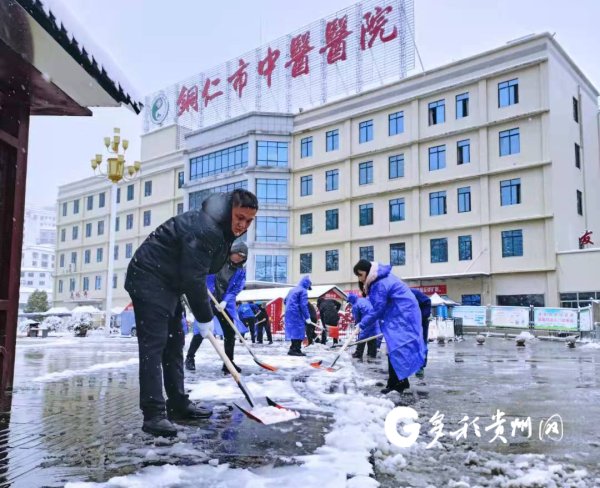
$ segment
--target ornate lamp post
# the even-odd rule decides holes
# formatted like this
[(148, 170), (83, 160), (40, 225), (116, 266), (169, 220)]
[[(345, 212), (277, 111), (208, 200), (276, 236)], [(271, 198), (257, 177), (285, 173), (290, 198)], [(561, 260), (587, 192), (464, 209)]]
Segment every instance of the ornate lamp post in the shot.
[[(106, 282), (107, 290), (106, 299), (105, 326), (106, 334), (110, 335), (111, 310), (112, 304), (113, 284), (114, 262), (115, 229), (117, 209), (117, 184), (122, 180), (129, 181), (135, 178), (139, 173), (141, 166), (140, 162), (136, 161), (131, 165), (126, 165), (125, 152), (129, 145), (129, 141), (125, 139), (121, 140), (119, 128), (114, 128), (114, 133), (113, 137), (104, 137), (104, 144), (109, 154), (106, 163), (106, 169), (102, 169), (103, 158), (101, 154), (97, 154), (91, 160), (91, 166), (97, 176), (106, 177), (111, 181), (111, 198), (109, 232), (108, 263), (108, 269)], [(123, 153), (119, 152), (122, 147)]]

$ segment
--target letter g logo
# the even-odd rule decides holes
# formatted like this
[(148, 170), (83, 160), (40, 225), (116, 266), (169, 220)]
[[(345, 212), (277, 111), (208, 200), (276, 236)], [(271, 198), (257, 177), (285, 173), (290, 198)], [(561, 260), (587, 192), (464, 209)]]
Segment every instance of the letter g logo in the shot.
[[(387, 438), (391, 443), (398, 447), (410, 447), (415, 443), (419, 435), (421, 425), (416, 422), (419, 414), (411, 407), (401, 407), (397, 407), (390, 411), (386, 417), (384, 426), (384, 430)], [(398, 424), (402, 424), (402, 433), (398, 431)]]

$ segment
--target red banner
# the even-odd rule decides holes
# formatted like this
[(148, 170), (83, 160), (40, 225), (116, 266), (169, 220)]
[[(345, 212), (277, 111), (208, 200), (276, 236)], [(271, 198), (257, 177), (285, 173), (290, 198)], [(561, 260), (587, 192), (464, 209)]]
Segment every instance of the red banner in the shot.
[(429, 286), (411, 286), (411, 288), (414, 288), (419, 290), (425, 294), (428, 295), (432, 295), (436, 293), (440, 295), (446, 295), (447, 293), (447, 285), (431, 285)]
[(266, 311), (271, 323), (272, 333), (283, 332), (283, 298), (278, 298), (266, 304)]

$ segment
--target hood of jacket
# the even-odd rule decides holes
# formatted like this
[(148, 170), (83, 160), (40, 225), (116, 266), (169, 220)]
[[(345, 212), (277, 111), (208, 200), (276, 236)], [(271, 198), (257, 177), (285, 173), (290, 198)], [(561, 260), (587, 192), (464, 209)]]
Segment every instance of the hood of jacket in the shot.
[(311, 289), (312, 285), (312, 283), (309, 277), (307, 275), (300, 280), (299, 285), (300, 286), (308, 290)]
[(347, 300), (351, 305), (355, 305), (358, 300), (358, 296), (352, 293), (348, 294)]
[(208, 215), (221, 229), (227, 241), (231, 242), (236, 238), (232, 231), (232, 199), (230, 193), (217, 193), (213, 193), (202, 202), (202, 211)]
[(364, 284), (367, 295), (371, 286), (374, 282), (389, 275), (391, 271), (391, 266), (382, 264), (376, 262), (372, 262), (372, 265)]

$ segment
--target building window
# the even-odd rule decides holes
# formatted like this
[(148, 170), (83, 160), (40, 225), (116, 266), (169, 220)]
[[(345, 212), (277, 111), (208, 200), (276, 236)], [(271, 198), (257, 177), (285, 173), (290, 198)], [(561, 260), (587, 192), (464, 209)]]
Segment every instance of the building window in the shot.
[(248, 180), (242, 180), (236, 182), (218, 186), (190, 193), (189, 196), (189, 209), (197, 209), (201, 208), (203, 201), (212, 193), (227, 192), (231, 192), (237, 189), (247, 189), (248, 184)]
[(335, 230), (339, 228), (339, 210), (337, 209), (329, 209), (331, 210), (326, 210), (326, 231), (333, 230)]
[(404, 115), (403, 111), (399, 111), (388, 115), (388, 124), (389, 128), (388, 132), (389, 136), (397, 135), (404, 132)]
[(406, 264), (406, 250), (405, 243), (391, 243), (390, 246), (390, 264), (393, 266), (402, 266)]
[(287, 256), (269, 255), (256, 255), (256, 262), (255, 279), (258, 281), (285, 283), (287, 282)]
[(502, 257), (512, 257), (523, 256), (523, 239), (522, 230), (511, 230), (509, 231), (502, 231), (501, 235), (502, 239)]
[(481, 295), (479, 294), (467, 294), (461, 296), (461, 304), (464, 306), (481, 306)]
[(447, 213), (446, 198), (446, 191), (440, 191), (438, 192), (433, 192), (429, 194), (430, 206), (430, 216), (443, 215)]
[(431, 147), (429, 149), (429, 170), (432, 171), (442, 169), (446, 167), (446, 149), (444, 144), (439, 146)]
[(87, 249), (84, 252), (84, 264), (89, 264), (91, 261), (91, 250)]
[(79, 212), (79, 205), (80, 201), (78, 200), (74, 200), (73, 203), (73, 212), (74, 214), (78, 214)]
[(265, 217), (256, 217), (256, 242), (286, 242), (288, 239), (288, 217), (276, 217), (269, 216)]
[(505, 206), (519, 204), (521, 203), (521, 185), (520, 178), (517, 178), (509, 180), (504, 180), (500, 182), (501, 202), (501, 206)]
[(87, 197), (87, 210), (89, 211), (93, 210), (93, 195)]
[(76, 264), (77, 262), (77, 252), (71, 252), (71, 264)]
[(390, 222), (403, 221), (405, 220), (405, 198), (397, 198), (389, 200), (389, 218)]
[(102, 220), (97, 222), (97, 233), (99, 236), (104, 234), (104, 221)]
[(587, 292), (560, 293), (560, 307), (569, 308), (581, 308), (585, 307), (590, 306), (592, 300), (600, 300), (600, 291), (591, 291)]
[(470, 235), (460, 236), (458, 238), (459, 257), (459, 261), (465, 261), (472, 260), (472, 239)]
[(127, 186), (127, 201), (132, 201), (134, 198), (134, 184), (132, 184)]
[(260, 203), (269, 204), (287, 204), (288, 200), (288, 181), (284, 179), (264, 179), (260, 178), (256, 180), (256, 194)]
[(577, 212), (579, 215), (583, 215), (583, 196), (581, 191), (577, 190), (576, 189), (577, 207)]
[(72, 229), (72, 239), (75, 240), (78, 238), (78, 226), (73, 226)]
[(500, 156), (505, 156), (520, 153), (520, 135), (519, 128), (514, 128), (516, 129), (512, 129), (499, 132), (499, 152)]
[(95, 278), (95, 290), (101, 290), (102, 286), (102, 277), (97, 275)]
[(96, 262), (102, 262), (103, 258), (103, 248), (97, 248)]
[(312, 136), (310, 136), (301, 139), (301, 158), (311, 157), (313, 153), (313, 140)]
[(66, 238), (66, 230), (64, 227), (62, 230), (61, 228), (60, 237), (61, 242), (65, 242)]
[[(201, 178), (213, 175), (231, 171), (245, 167), (248, 163), (248, 143), (241, 144), (203, 155), (190, 159), (190, 180)], [(178, 183), (180, 189), (183, 185), (183, 173), (182, 171), (178, 177)], [(259, 150), (259, 155), (266, 158), (268, 152), (266, 148)], [(287, 144), (286, 146), (286, 154), (287, 152)], [(259, 142), (256, 144), (263, 144)]]
[(429, 126), (440, 124), (445, 122), (445, 100), (441, 100), (433, 102), (428, 104), (428, 114)]
[(145, 210), (143, 214), (143, 223), (144, 227), (152, 225), (151, 224), (151, 210)]
[(126, 250), (125, 254), (126, 259), (128, 259), (132, 257), (133, 253), (133, 244), (131, 243), (127, 243), (126, 246)]
[(69, 281), (69, 291), (71, 292), (75, 291), (75, 280), (74, 278), (70, 278)]
[(115, 244), (113, 250), (113, 258), (114, 260), (118, 260), (119, 258), (119, 245)]
[(288, 142), (261, 141), (257, 141), (257, 165), (262, 166), (267, 166), (288, 167)]
[(89, 291), (89, 277), (83, 277), (83, 291)]
[(184, 179), (184, 171), (180, 171), (177, 176), (178, 184), (178, 189), (183, 187), (184, 185), (185, 180)]
[(183, 203), (178, 203), (176, 209), (176, 214), (178, 215), (182, 214), (184, 210)]
[(92, 233), (92, 224), (90, 223), (86, 223), (85, 230), (85, 237), (87, 238), (91, 237)]
[(312, 273), (312, 253), (301, 253), (300, 256), (300, 272), (301, 274)]
[(431, 263), (440, 263), (448, 261), (448, 243), (447, 238), (440, 238), (436, 239), (431, 239), (430, 243)]
[(105, 192), (103, 192), (99, 194), (99, 208), (104, 208), (105, 206), (105, 201), (106, 197)]
[(67, 204), (65, 201), (62, 205), (62, 215), (64, 218), (67, 214)]
[(309, 176), (305, 176), (301, 177), (301, 196), (305, 196), (312, 195), (313, 189), (313, 182), (312, 175), (307, 175)]
[(145, 197), (153, 195), (152, 194), (152, 182), (151, 180), (149, 181), (145, 181), (144, 184), (144, 195)]
[(326, 132), (326, 152), (334, 151), (339, 149), (339, 129), (335, 129)]
[(59, 260), (59, 266), (62, 268), (64, 268), (65, 264), (65, 255), (63, 254), (61, 254)]
[(373, 225), (373, 204), (369, 203), (370, 204), (365, 204), (359, 205), (359, 226)]
[(326, 171), (326, 191), (334, 191), (339, 189), (339, 171), (340, 170), (336, 169), (334, 170), (330, 170)]
[(126, 229), (129, 230), (133, 228), (133, 214), (128, 214), (126, 217)]
[(359, 164), (359, 185), (363, 185), (373, 183), (373, 161), (365, 162)]
[(310, 214), (304, 214), (300, 215), (300, 225), (301, 229), (300, 233), (303, 235), (308, 234), (312, 234), (313, 230), (313, 222), (312, 213), (308, 213)]
[(59, 280), (58, 283), (58, 292), (61, 293), (63, 292), (63, 280)]
[(363, 259), (372, 262), (375, 260), (374, 255), (374, 246), (362, 246), (360, 247), (359, 248), (359, 255), (360, 259)]
[(581, 152), (580, 145), (576, 143), (574, 144), (575, 156), (575, 162), (576, 168), (581, 168)]
[(113, 289), (116, 289), (117, 287), (117, 275), (115, 274), (113, 274)]
[(519, 101), (518, 79), (513, 79), (508, 81), (502, 82), (498, 84), (498, 107), (503, 107), (515, 104), (517, 104)]
[(465, 139), (467, 140), (462, 140), (457, 142), (457, 164), (460, 165), (470, 163), (470, 139)]
[(120, 218), (118, 215), (115, 220), (115, 230), (116, 232), (119, 231), (120, 225)]
[(359, 143), (364, 143), (373, 140), (373, 119), (365, 121), (359, 123)]
[(458, 189), (458, 213), (471, 212), (471, 192), (470, 187), (463, 187)]
[(579, 103), (577, 98), (573, 97), (572, 101), (573, 107), (573, 118), (576, 123), (579, 123)]
[(469, 114), (469, 92), (463, 93), (456, 96), (456, 119), (467, 117)]
[(325, 258), (326, 264), (326, 271), (339, 271), (339, 250), (326, 250), (326, 254)]
[(389, 156), (389, 179), (393, 179), (397, 178), (404, 177), (404, 154)]
[(121, 199), (121, 188), (117, 188), (116, 201), (117, 204), (119, 204)]

